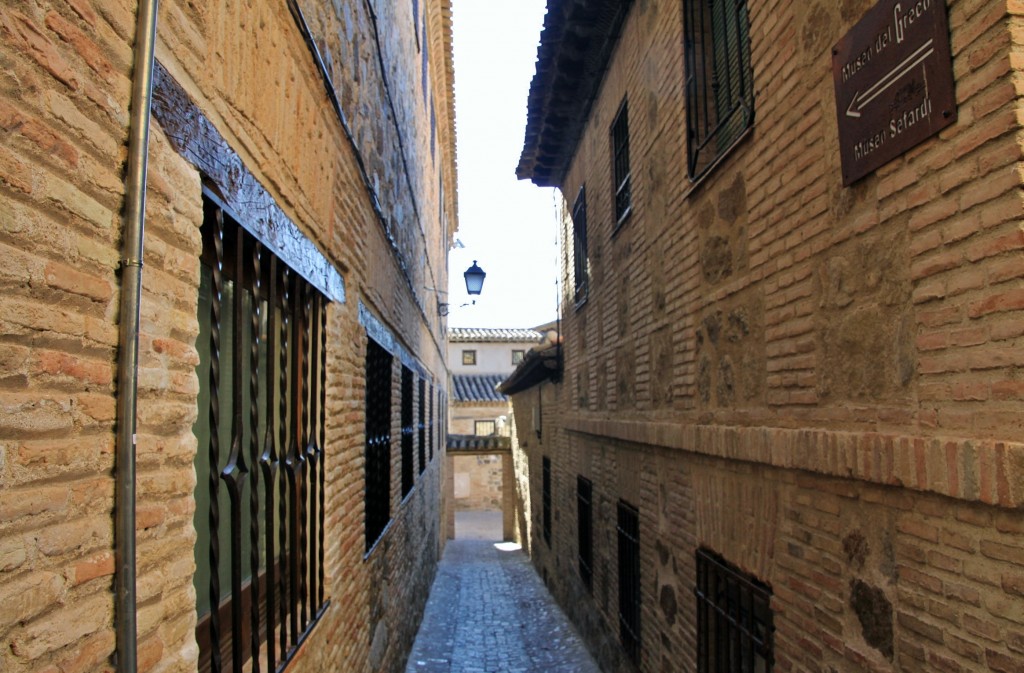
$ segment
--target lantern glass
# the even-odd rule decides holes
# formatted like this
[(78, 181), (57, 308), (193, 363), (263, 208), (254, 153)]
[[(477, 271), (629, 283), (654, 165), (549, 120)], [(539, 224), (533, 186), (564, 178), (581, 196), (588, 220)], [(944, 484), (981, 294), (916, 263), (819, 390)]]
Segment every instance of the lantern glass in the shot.
[(466, 282), (467, 292), (470, 295), (480, 295), (486, 274), (477, 264), (475, 259), (473, 265), (463, 274)]

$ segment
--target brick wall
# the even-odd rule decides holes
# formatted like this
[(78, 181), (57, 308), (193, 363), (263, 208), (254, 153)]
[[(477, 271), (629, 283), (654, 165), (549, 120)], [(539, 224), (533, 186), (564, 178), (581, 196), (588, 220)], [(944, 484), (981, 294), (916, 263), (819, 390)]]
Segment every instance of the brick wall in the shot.
[[(393, 523), (372, 554), (363, 559), (363, 383), (366, 336), (357, 311), (361, 300), (437, 381), (445, 381), (444, 328), (424, 287), (446, 286), (445, 250), (455, 225), (449, 9), (446, 2), (419, 2), (421, 17), (412, 17), (409, 4), (373, 16), (374, 2), (336, 3), (329, 12), (300, 2), (315, 33), (346, 25), (350, 42), (360, 44), (357, 62), (343, 58), (335, 44), (321, 43), (345, 117), (346, 128), (325, 93), (323, 79), (286, 3), (198, 4), (161, 1), (156, 58), (291, 221), (342, 273), (348, 298), (328, 308), (327, 477), (327, 592), (331, 605), (289, 670), (400, 670), (413, 636), (440, 549), (440, 449), (404, 503), (393, 486)], [(0, 669), (21, 673), (111, 670), (114, 649), (113, 466), (118, 297), (124, 166), (135, 6), (128, 3), (73, 0), (66, 2), (17, 2), (0, 8), (0, 130), (0, 256), (0, 533), (0, 599), (8, 606), (0, 619)], [(151, 138), (139, 361), (138, 463), (138, 597), (139, 671), (194, 671), (196, 667), (193, 528), (198, 379), (195, 375), (202, 183), (198, 168), (179, 153), (180, 142), (154, 121)], [(358, 153), (379, 163), (360, 166)], [(233, 185), (212, 185), (228, 194)]]
[[(617, 574), (615, 508), (620, 497), (637, 506), (641, 513), (643, 670), (678, 665), (695, 657), (696, 610), (694, 549), (699, 545), (711, 548), (772, 586), (777, 671), (944, 670), (1012, 671), (1021, 658), (1022, 608), (1019, 584), (1022, 527), (1017, 511), (883, 486), (595, 437), (571, 439), (565, 435), (527, 449), (528, 465), (518, 464), (519, 475), (529, 474), (533, 561), (607, 670), (632, 670), (618, 644)], [(594, 542), (595, 554), (593, 587), (589, 592), (579, 580), (575, 485), (577, 473), (593, 480)], [(553, 528), (550, 548), (541, 537), (540, 456), (553, 456)]]
[[(680, 3), (652, 0), (633, 3), (562, 188), (569, 209), (580, 187), (586, 184), (590, 283), (587, 302), (576, 309), (572, 300), (572, 229), (567, 214), (563, 228), (565, 375), (541, 440), (523, 439), (535, 393), (513, 399), (518, 437), (517, 468), (534, 562), (610, 670), (633, 670), (618, 644), (615, 505), (623, 497), (641, 511), (642, 670), (689, 669), (696, 655), (695, 549), (704, 545), (772, 586), (777, 671), (1020, 671), (1024, 597), (1016, 584), (1024, 541), (1019, 525), (1024, 469), (1018, 372), (1024, 325), (1019, 297), (1024, 286), (1018, 74), (1013, 59), (1020, 8), (1009, 2), (951, 1), (948, 6), (959, 121), (850, 187), (842, 187), (830, 50), (873, 2), (749, 2), (756, 113), (752, 133), (696, 188), (687, 181)], [(609, 128), (624, 97), (629, 101), (633, 213), (614, 233)], [(577, 580), (575, 475), (594, 481), (594, 593)], [(552, 458), (554, 477), (553, 546), (540, 537), (541, 455)]]
[(500, 434), (507, 433), (507, 423), (504, 429), (498, 427), (497, 419), (503, 416), (507, 418), (510, 412), (508, 403), (483, 403), (475, 404), (459, 402), (452, 407), (451, 429), (452, 434), (475, 435), (475, 421), (495, 421), (496, 432)]

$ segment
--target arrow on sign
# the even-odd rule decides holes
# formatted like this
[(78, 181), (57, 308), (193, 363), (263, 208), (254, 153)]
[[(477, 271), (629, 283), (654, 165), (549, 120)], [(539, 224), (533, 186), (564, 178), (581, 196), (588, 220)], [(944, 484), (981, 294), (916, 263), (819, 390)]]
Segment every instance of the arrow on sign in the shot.
[(847, 116), (857, 118), (861, 117), (861, 110), (869, 103), (889, 88), (905, 75), (934, 53), (933, 39), (929, 39), (921, 46), (900, 63), (895, 66), (883, 77), (871, 87), (862, 93), (856, 92), (846, 112)]

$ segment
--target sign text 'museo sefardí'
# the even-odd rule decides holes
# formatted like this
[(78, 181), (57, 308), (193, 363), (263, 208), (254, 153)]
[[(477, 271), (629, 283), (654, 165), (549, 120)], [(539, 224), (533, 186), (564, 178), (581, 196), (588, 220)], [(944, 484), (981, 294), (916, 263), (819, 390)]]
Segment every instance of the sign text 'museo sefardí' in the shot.
[(943, 0), (881, 0), (833, 48), (833, 68), (843, 179), (844, 186), (852, 183), (930, 137), (957, 120), (946, 6)]

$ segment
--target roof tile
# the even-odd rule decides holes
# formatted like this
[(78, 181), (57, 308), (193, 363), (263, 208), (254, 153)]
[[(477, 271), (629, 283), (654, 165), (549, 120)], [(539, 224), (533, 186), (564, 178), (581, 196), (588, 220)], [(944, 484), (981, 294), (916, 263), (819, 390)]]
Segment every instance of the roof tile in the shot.
[(533, 329), (511, 328), (448, 328), (449, 342), (540, 342), (543, 337), (541, 333)]
[(500, 373), (490, 375), (453, 375), (454, 402), (507, 402), (508, 397), (498, 392), (495, 387), (506, 377)]

